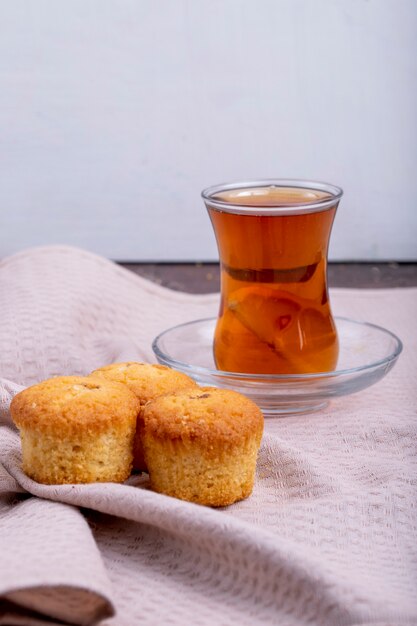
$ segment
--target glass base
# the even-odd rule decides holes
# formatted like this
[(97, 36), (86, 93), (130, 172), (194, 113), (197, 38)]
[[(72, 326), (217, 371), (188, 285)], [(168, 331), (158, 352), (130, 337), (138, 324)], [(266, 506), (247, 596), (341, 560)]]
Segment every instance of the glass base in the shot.
[(298, 402), (284, 403), (281, 405), (270, 408), (264, 408), (263, 413), (265, 418), (276, 417), (287, 417), (317, 412), (325, 408), (330, 403), (320, 401), (322, 402)]

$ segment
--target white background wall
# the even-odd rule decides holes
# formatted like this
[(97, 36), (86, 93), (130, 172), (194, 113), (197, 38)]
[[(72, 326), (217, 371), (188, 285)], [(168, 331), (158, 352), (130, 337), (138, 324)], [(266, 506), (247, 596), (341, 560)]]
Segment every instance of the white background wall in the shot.
[(222, 181), (257, 177), (306, 177), (340, 184), (345, 191), (333, 232), (330, 256), (334, 259), (417, 259), (417, 0), (0, 0), (0, 257), (34, 244), (71, 243), (119, 260), (207, 260), (217, 258), (214, 237), (199, 194), (203, 187)]

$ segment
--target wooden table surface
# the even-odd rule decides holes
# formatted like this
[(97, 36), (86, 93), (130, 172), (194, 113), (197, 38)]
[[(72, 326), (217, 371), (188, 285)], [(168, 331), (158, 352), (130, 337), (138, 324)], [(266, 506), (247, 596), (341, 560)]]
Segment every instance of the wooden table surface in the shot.
[[(417, 286), (417, 263), (330, 263), (328, 269), (329, 285), (335, 287), (364, 288), (388, 288)], [(174, 290), (192, 293), (210, 293), (219, 291), (219, 264), (204, 263), (120, 263), (126, 268), (150, 280)]]

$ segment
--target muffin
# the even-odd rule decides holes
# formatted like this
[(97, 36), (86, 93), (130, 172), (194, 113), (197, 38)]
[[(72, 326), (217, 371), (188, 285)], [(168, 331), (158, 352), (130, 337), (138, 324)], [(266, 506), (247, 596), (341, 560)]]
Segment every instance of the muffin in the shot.
[(92, 372), (91, 376), (97, 377), (98, 376), (127, 385), (135, 394), (139, 399), (141, 406), (163, 394), (181, 390), (191, 387), (197, 386), (194, 380), (182, 373), (163, 365), (145, 363), (141, 362), (127, 362), (123, 363), (114, 363), (98, 369)]
[(47, 484), (57, 484), (99, 482), (123, 482), (131, 472), (133, 456), (133, 446), (137, 416), (141, 406), (138, 399), (126, 386), (99, 378), (75, 376), (68, 376), (49, 379), (24, 390), (13, 398), (10, 408), (12, 419), (20, 431), (22, 445), (23, 471), (36, 481)]
[(145, 461), (149, 470), (151, 488), (160, 493), (201, 504), (213, 506), (226, 506), (249, 496), (253, 488), (257, 456), (263, 432), (263, 415), (258, 406), (246, 397), (234, 391), (207, 387), (203, 387), (161, 396), (150, 402), (143, 408), (138, 419), (138, 429), (143, 445)]
[[(123, 363), (115, 363), (95, 370), (91, 375), (97, 377), (97, 376), (122, 383), (128, 386), (131, 391), (133, 391), (140, 401), (141, 406), (161, 395), (166, 393), (170, 393), (188, 388), (197, 386), (194, 380), (184, 374), (165, 366), (161, 365), (138, 362), (127, 362)], [(144, 461), (142, 445), (139, 437), (135, 437), (134, 452), (134, 468), (143, 471), (148, 470)]]

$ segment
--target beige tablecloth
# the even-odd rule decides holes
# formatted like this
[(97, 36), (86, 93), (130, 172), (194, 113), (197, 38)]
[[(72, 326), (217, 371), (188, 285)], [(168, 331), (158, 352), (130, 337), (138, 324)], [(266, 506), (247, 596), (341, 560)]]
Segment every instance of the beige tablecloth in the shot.
[(144, 477), (132, 477), (125, 485), (101, 484), (70, 486), (44, 486), (33, 482), (20, 471), (20, 439), (10, 423), (8, 407), (12, 394), (23, 386), (54, 375), (88, 372), (99, 365), (128, 358), (153, 360), (150, 341), (161, 330), (176, 323), (217, 314), (218, 297), (186, 295), (158, 287), (95, 255), (71, 248), (54, 246), (26, 251), (0, 262), (0, 613), (0, 624), (90, 624), (102, 619), (105, 626), (167, 625), (224, 626), (267, 624), (292, 625), (417, 624), (416, 442), (417, 400), (417, 290), (332, 290), (334, 313), (381, 324), (401, 336), (405, 349), (397, 365), (383, 381), (363, 392), (335, 400), (319, 414), (267, 420), (259, 459), (256, 484), (252, 498), (219, 511), (149, 492)]

